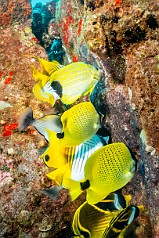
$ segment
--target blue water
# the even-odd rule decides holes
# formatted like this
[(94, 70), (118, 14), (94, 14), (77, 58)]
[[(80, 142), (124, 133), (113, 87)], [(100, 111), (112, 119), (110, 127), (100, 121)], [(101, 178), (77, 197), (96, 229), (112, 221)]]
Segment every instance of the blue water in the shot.
[(49, 2), (47, 3), (52, 2), (58, 2), (60, 0), (30, 0), (32, 7), (34, 7), (36, 3), (42, 2), (40, 3), (44, 4), (46, 3)]

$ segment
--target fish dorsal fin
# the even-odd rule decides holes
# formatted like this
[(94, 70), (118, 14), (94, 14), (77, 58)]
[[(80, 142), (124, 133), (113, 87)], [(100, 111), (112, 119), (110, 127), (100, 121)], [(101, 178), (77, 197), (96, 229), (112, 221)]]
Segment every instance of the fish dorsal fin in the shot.
[(33, 74), (32, 72), (35, 81), (37, 82), (38, 81), (42, 81), (47, 82), (49, 78), (48, 76), (41, 73), (33, 66), (32, 65), (33, 70)]
[(46, 75), (46, 74), (50, 76), (51, 75), (57, 70), (61, 68), (62, 67), (64, 67), (58, 63), (58, 62), (54, 60), (51, 62), (48, 61), (41, 58), (38, 58), (39, 63), (40, 61), (41, 69), (41, 73)]

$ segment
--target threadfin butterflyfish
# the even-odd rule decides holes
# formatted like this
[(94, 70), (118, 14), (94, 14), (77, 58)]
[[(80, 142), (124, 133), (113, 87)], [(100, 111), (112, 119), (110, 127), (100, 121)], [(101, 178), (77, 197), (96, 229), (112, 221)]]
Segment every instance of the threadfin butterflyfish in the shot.
[(58, 98), (65, 104), (71, 104), (75, 102), (79, 98), (83, 95), (87, 95), (88, 93), (92, 91), (95, 85), (98, 81), (101, 75), (101, 72), (91, 65), (81, 62), (77, 62), (71, 63), (65, 66), (60, 65), (56, 60), (51, 62), (38, 58), (41, 65), (41, 73), (33, 67), (33, 76), (37, 84), (33, 88), (33, 92), (36, 97), (51, 104), (53, 106)]
[[(63, 176), (65, 176), (74, 180), (79, 181), (83, 179), (84, 179), (84, 167), (87, 160), (93, 153), (101, 147), (107, 144), (108, 143), (109, 137), (103, 137), (95, 134), (91, 139), (83, 143), (78, 146), (72, 147), (56, 147), (56, 145), (48, 148), (41, 156), (44, 160), (45, 164), (49, 167), (60, 168), (60, 169), (55, 170), (47, 174), (47, 177), (57, 182), (56, 176), (58, 176), (58, 185), (62, 185)], [(63, 166), (63, 173), (61, 167), (61, 166)], [(67, 164), (67, 167), (62, 165)], [(61, 173), (61, 178), (59, 181), (60, 175)]]
[(49, 135), (48, 137), (47, 129), (48, 129), (53, 132), (59, 133), (62, 132), (62, 124), (60, 118), (60, 116), (51, 114), (49, 115), (44, 116), (38, 119), (34, 119), (33, 114), (33, 112), (31, 108), (27, 108), (22, 114), (19, 119), (18, 126), (19, 124), (19, 130), (22, 131), (28, 127), (28, 126), (32, 125), (40, 134), (44, 136), (47, 141), (49, 140)]
[(131, 180), (134, 175), (136, 167), (136, 159), (132, 153), (129, 149), (124, 143), (118, 142), (119, 143), (114, 143), (104, 146), (100, 148), (91, 155), (87, 160), (85, 164), (84, 171), (84, 179), (79, 182), (69, 179), (64, 176), (63, 179), (63, 186), (68, 189), (69, 189), (72, 200), (74, 200), (80, 195), (82, 191), (86, 190), (87, 192), (86, 199), (89, 204), (94, 204), (99, 202), (105, 198), (108, 194), (117, 190), (121, 188), (127, 184)]

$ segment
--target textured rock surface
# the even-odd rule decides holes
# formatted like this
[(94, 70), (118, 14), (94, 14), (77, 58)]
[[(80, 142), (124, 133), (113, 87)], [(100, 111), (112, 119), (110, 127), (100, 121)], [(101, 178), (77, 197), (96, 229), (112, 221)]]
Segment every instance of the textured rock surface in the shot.
[(0, 3), (0, 25), (5, 26), (9, 25), (10, 24), (14, 24), (15, 22), (20, 23), (22, 23), (30, 17), (31, 13), (31, 9), (30, 2), (27, 0), (17, 0), (19, 1), (14, 0), (10, 1), (11, 0), (1, 0)]
[[(137, 154), (139, 161), (138, 171), (135, 177), (131, 183), (123, 189), (125, 193), (130, 193), (133, 197), (132, 203), (137, 204), (144, 204), (147, 210), (144, 214), (140, 215), (138, 221), (140, 225), (136, 230), (137, 237), (158, 237), (159, 224), (158, 213), (159, 210), (158, 203), (159, 196), (158, 191), (158, 173), (159, 163), (158, 140), (159, 132), (158, 128), (159, 118), (158, 109), (159, 105), (158, 94), (159, 83), (158, 78), (158, 33), (159, 19), (157, 2), (151, 1), (113, 1), (85, 1), (76, 1), (76, 5), (73, 1), (69, 1), (67, 7), (68, 11), (72, 5), (73, 12), (70, 16), (75, 17), (75, 23), (68, 25), (67, 41), (63, 39), (68, 51), (75, 54), (81, 60), (95, 64), (105, 72), (105, 78), (103, 80), (107, 90), (100, 94), (98, 90), (94, 97), (94, 102), (101, 111), (105, 111), (107, 114), (103, 120), (103, 124), (111, 133), (113, 141), (123, 141), (131, 147)], [(80, 34), (74, 38), (74, 32), (78, 33), (79, 27), (77, 24), (77, 17), (83, 19)], [(61, 11), (61, 20), (65, 19), (66, 5), (61, 6), (65, 11)], [(72, 49), (72, 44), (78, 46)], [(94, 54), (90, 53), (89, 48)], [(77, 9), (81, 9), (77, 13)], [(128, 237), (133, 236), (129, 234)]]
[[(60, 32), (66, 52), (67, 61), (82, 61), (90, 63), (102, 70), (103, 74), (100, 91), (94, 91), (93, 100), (96, 107), (102, 112), (106, 114), (103, 120), (103, 125), (111, 134), (113, 142), (118, 141), (124, 141), (136, 154), (139, 162), (137, 173), (131, 182), (123, 189), (123, 193), (132, 195), (132, 203), (136, 205), (143, 204), (146, 209), (130, 227), (126, 237), (146, 238), (159, 237), (159, 192), (158, 187), (159, 173), (159, 112), (158, 49), (158, 29), (159, 21), (157, 1), (118, 1), (112, 0), (106, 1), (77, 1), (69, 0), (59, 3), (56, 13), (56, 23)], [(75, 210), (84, 199), (84, 195), (72, 203), (69, 198), (68, 192), (64, 190), (58, 200), (54, 203), (49, 197), (39, 192), (44, 188), (52, 186), (52, 182), (46, 179), (45, 175), (48, 169), (44, 166), (43, 161), (37, 159), (39, 151), (45, 144), (43, 139), (32, 128), (23, 133), (19, 133), (17, 127), (18, 118), (23, 109), (31, 106), (37, 118), (54, 110), (49, 105), (37, 100), (32, 93), (33, 80), (30, 65), (36, 65), (35, 59), (31, 58), (32, 55), (47, 58), (45, 51), (37, 42), (30, 28), (32, 21), (28, 20), (31, 10), (28, 1), (17, 1), (1, 1), (0, 6), (1, 14), (0, 21), (3, 28), (0, 29), (0, 46), (1, 50), (0, 67), (0, 103), (1, 115), (0, 122), (1, 126), (0, 165), (0, 238), (9, 237), (21, 238), (28, 237), (44, 237), (51, 238), (62, 237), (71, 238), (71, 222)]]

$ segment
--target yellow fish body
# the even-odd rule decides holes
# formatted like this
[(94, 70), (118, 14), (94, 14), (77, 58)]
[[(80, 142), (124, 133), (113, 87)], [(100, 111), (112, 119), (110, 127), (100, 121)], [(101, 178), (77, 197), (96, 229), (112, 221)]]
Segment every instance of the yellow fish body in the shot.
[(86, 162), (84, 170), (84, 175), (85, 179), (80, 182), (75, 181), (64, 177), (63, 180), (63, 186), (69, 189), (72, 200), (76, 199), (84, 189), (87, 191), (86, 199), (89, 204), (94, 204), (99, 202), (105, 198), (108, 194), (117, 190), (121, 188), (127, 184), (131, 180), (134, 175), (136, 166), (136, 160), (128, 148), (124, 143), (113, 143), (102, 147), (90, 156)]
[(22, 131), (26, 128), (31, 125), (34, 126), (34, 127), (40, 134), (44, 136), (47, 141), (49, 141), (49, 137), (47, 132), (48, 128), (51, 132), (55, 132), (58, 133), (62, 132), (62, 124), (60, 118), (60, 116), (51, 114), (43, 116), (43, 117), (36, 119), (34, 119), (33, 114), (33, 112), (31, 108), (26, 108), (28, 109), (25, 109), (20, 117), (18, 122), (19, 130)]
[(92, 103), (90, 102), (83, 102), (74, 106), (68, 110), (63, 113), (61, 117), (61, 121), (63, 126), (63, 130), (64, 136), (61, 140), (64, 146), (75, 146), (80, 144), (88, 140), (97, 132), (100, 127), (100, 118)]
[(116, 193), (112, 193), (99, 203), (92, 205), (88, 204), (87, 201), (82, 204), (76, 211), (74, 215), (72, 226), (75, 235), (77, 235), (81, 238), (83, 234), (85, 236), (83, 237), (97, 238), (101, 238), (104, 232), (113, 218), (114, 218), (118, 211), (121, 210), (127, 206), (131, 199), (131, 196), (127, 195), (124, 196)]
[(60, 65), (57, 61), (49, 62), (45, 60), (38, 58), (39, 61), (42, 67), (41, 72), (38, 72), (34, 67), (33, 74), (34, 79), (39, 82), (33, 87), (33, 92), (36, 97), (53, 105), (54, 105), (56, 100), (59, 99), (65, 104), (70, 104), (74, 103), (77, 99), (83, 95), (86, 95), (93, 90), (94, 87), (101, 75), (101, 72), (93, 67), (94, 66), (81, 62), (75, 62), (65, 66)]
[(123, 209), (117, 213), (115, 217), (111, 220), (109, 224), (106, 228), (102, 236), (102, 238), (122, 238), (126, 237), (124, 235), (125, 231), (132, 222), (138, 217), (140, 212), (143, 212), (144, 208), (142, 205), (138, 206), (131, 205)]
[(58, 147), (58, 146), (65, 147), (69, 147), (76, 146), (90, 139), (97, 132), (100, 127), (100, 118), (94, 107), (91, 102), (83, 102), (74, 106), (63, 113), (61, 117), (62, 127), (62, 132), (60, 133), (53, 133), (48, 130), (48, 132), (50, 139), (50, 148), (52, 143)]
[[(45, 164), (49, 167), (60, 168), (47, 174), (47, 177), (53, 180), (55, 180), (58, 185), (62, 185), (63, 176), (70, 178), (77, 181), (84, 179), (84, 167), (87, 160), (93, 153), (101, 147), (108, 143), (109, 137), (103, 137), (96, 135), (94, 135), (91, 139), (83, 143), (78, 146), (70, 147), (59, 147), (53, 146), (47, 150), (40, 156), (44, 158), (44, 160)], [(56, 177), (56, 176), (58, 177), (58, 182)], [(63, 166), (62, 168), (60, 167)], [(60, 177), (61, 174), (61, 179)]]
[[(118, 236), (123, 237), (122, 235), (127, 228), (132, 222), (139, 214), (139, 211), (143, 211), (143, 206), (135, 207), (137, 206), (128, 206), (129, 201), (131, 196), (127, 195), (123, 196), (115, 193), (111, 193), (113, 194), (108, 195), (104, 200), (97, 204), (93, 205), (88, 204), (86, 200), (76, 211), (74, 215), (72, 226), (75, 236), (83, 237), (96, 238), (117, 238)], [(114, 209), (117, 202), (119, 207)], [(102, 208), (98, 209), (100, 205)]]

